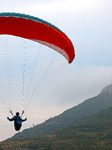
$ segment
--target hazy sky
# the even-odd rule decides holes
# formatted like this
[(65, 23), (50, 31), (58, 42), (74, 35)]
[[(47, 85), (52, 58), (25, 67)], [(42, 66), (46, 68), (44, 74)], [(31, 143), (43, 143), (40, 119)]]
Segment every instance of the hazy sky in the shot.
[[(111, 41), (112, 37), (112, 16), (111, 18), (112, 10), (112, 0), (23, 0), (9, 0), (11, 1), (4, 0), (0, 0), (0, 12), (15, 12), (27, 14), (35, 16), (43, 19), (55, 25), (65, 32), (71, 40), (75, 48), (76, 57), (72, 64), (67, 64), (65, 60), (64, 66), (61, 64), (59, 72), (54, 74), (51, 80), (45, 83), (45, 86), (40, 88), (39, 95), (37, 94), (32, 102), (27, 109), (24, 117), (28, 117), (28, 121), (23, 124), (23, 129), (31, 127), (33, 124), (37, 124), (42, 122), (51, 117), (53, 117), (59, 114), (65, 110), (74, 106), (80, 103), (88, 98), (95, 96), (101, 92), (102, 88), (112, 83), (112, 62), (111, 58), (112, 54), (112, 45)], [(3, 102), (0, 102), (0, 141), (10, 137), (16, 133), (13, 128), (13, 123), (7, 121), (6, 117), (11, 116), (8, 112), (7, 108), (4, 106)], [(9, 43), (14, 43), (12, 38)], [(30, 48), (35, 46), (31, 43)], [(0, 47), (0, 51), (3, 49)], [(4, 89), (0, 89), (3, 92)], [(16, 98), (18, 93), (16, 93)], [(0, 38), (0, 42), (2, 41)]]

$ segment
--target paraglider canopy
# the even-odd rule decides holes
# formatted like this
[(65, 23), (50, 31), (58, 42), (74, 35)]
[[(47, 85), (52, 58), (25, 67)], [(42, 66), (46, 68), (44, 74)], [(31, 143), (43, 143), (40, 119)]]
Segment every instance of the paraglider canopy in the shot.
[(68, 61), (70, 63), (72, 62), (75, 56), (75, 54), (74, 47), (71, 41), (64, 32), (63, 32), (58, 28), (50, 23), (39, 18), (27, 15), (18, 13), (0, 13), (0, 34), (4, 34), (17, 36), (35, 41), (47, 46), (55, 50), (64, 56)]

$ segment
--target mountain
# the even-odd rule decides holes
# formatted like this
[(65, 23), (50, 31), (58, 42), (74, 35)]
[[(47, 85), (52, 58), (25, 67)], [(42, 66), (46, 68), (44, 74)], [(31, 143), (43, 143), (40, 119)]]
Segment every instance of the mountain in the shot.
[(33, 127), (33, 128), (26, 129), (21, 132), (18, 133), (14, 135), (11, 139), (18, 139), (27, 137), (32, 137), (40, 135), (55, 133), (55, 132), (63, 129), (69, 126), (74, 122), (76, 123), (82, 120), (83, 120), (88, 117), (112, 106), (112, 85), (109, 85), (103, 89), (99, 95), (92, 98), (86, 100), (82, 103), (72, 108), (67, 110), (58, 116), (55, 117), (48, 120), (43, 123)]
[(60, 131), (56, 132), (56, 137), (57, 137), (59, 141), (66, 141), (66, 144), (67, 142), (69, 146), (71, 144), (73, 149), (81, 150), (85, 149), (84, 150), (96, 149), (94, 150), (108, 150), (112, 149), (112, 107), (110, 107), (106, 109), (101, 111), (100, 112), (88, 117), (87, 118), (76, 123), (75, 122), (70, 126)]
[(110, 94), (112, 94), (112, 84), (110, 85), (109, 85), (104, 88), (103, 89), (101, 92), (103, 94), (107, 94), (105, 95)]
[(98, 133), (96, 134), (101, 133), (108, 132), (109, 134), (109, 131), (111, 135), (112, 133), (112, 106), (108, 108), (103, 110), (98, 113), (92, 115), (76, 123), (76, 122), (73, 123), (68, 127), (56, 133), (58, 133), (58, 134), (62, 132), (63, 133), (65, 132), (63, 131), (70, 133), (70, 132), (72, 133), (74, 129), (74, 132), (80, 132), (87, 133), (87, 132), (91, 133), (89, 132)]
[(88, 150), (92, 149), (99, 150), (111, 150), (112, 148), (112, 107), (110, 107), (108, 108), (90, 116), (89, 116), (86, 118), (77, 122), (72, 123), (71, 125), (64, 129), (56, 132), (53, 134), (46, 135), (29, 138), (10, 140), (12, 141), (5, 141), (1, 143), (0, 144), (0, 150), (13, 150), (11, 149), (20, 150), (37, 150), (35, 149), (42, 150), (58, 150), (56, 149), (63, 150), (61, 149), (68, 150), (76, 150), (74, 149), (81, 150)]

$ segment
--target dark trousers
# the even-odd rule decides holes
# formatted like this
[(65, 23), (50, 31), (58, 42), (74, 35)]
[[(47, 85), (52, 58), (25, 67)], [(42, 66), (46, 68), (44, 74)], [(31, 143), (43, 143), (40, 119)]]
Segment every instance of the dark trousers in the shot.
[(21, 124), (17, 124), (16, 122), (15, 126), (15, 130), (18, 131), (19, 131), (22, 125)]

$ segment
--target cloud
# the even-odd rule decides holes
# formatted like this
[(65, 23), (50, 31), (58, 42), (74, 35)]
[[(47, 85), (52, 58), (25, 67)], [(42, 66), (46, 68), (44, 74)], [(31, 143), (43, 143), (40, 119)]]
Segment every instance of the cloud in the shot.
[(104, 67), (88, 66), (84, 66), (82, 67), (73, 65), (75, 66), (73, 67), (67, 68), (67, 71), (65, 67), (65, 71), (61, 73), (58, 78), (54, 80), (51, 87), (46, 93), (49, 95), (45, 96), (47, 95), (44, 96), (49, 98), (47, 98), (47, 104), (61, 106), (65, 106), (63, 107), (69, 106), (73, 106), (78, 104), (82, 101), (93, 96), (95, 96), (99, 94), (103, 87), (104, 87), (107, 85), (112, 83), (111, 77), (112, 71), (112, 67)]

